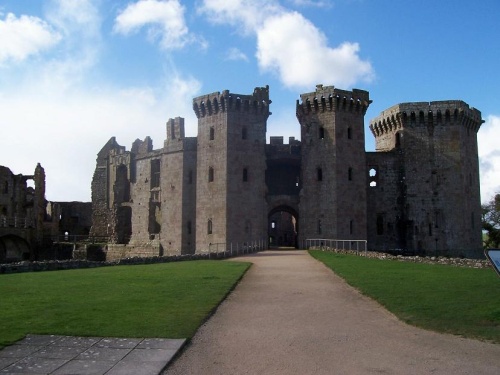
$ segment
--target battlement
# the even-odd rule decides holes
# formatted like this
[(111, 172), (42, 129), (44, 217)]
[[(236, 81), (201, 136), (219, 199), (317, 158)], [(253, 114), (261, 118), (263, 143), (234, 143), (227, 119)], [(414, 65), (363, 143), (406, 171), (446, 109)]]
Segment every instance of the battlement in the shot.
[(395, 132), (405, 127), (410, 127), (434, 125), (458, 125), (463, 126), (472, 131), (477, 132), (484, 121), (481, 117), (481, 112), (462, 101), (458, 100), (450, 100), (446, 101), (420, 102), (403, 103), (398, 104), (384, 111), (377, 117), (370, 121), (370, 129), (372, 133), (376, 138), (386, 134)]
[(271, 113), (269, 110), (269, 106), (272, 102), (269, 98), (269, 86), (264, 87), (259, 87), (255, 88), (253, 94), (249, 95), (244, 95), (232, 93), (225, 89), (222, 93), (216, 92), (198, 97), (193, 99), (193, 109), (198, 119), (199, 118), (215, 115), (221, 112), (225, 112), (238, 111), (259, 114), (268, 117)]
[(358, 112), (363, 115), (367, 112), (366, 111), (371, 103), (368, 92), (364, 90), (354, 89), (351, 91), (337, 89), (333, 86), (324, 86), (320, 84), (316, 86), (316, 91), (314, 92), (302, 94), (300, 95), (301, 103), (297, 99), (296, 106), (296, 113), (298, 118), (308, 114), (329, 111), (339, 111)]

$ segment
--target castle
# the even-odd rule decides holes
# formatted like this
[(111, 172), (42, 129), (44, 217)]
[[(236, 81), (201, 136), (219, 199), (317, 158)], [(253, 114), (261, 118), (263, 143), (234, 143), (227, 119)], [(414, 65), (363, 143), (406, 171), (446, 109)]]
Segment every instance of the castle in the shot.
[(135, 141), (129, 152), (112, 137), (98, 153), (92, 184), (92, 236), (110, 236), (108, 255), (112, 257), (187, 254), (239, 246), (285, 244), (303, 248), (306, 239), (367, 240), (368, 250), (384, 251), (400, 249), (417, 254), (482, 257), (481, 218), (477, 133), (483, 121), (479, 111), (458, 100), (399, 104), (385, 110), (369, 124), (376, 141), (376, 152), (365, 152), (364, 116), (371, 102), (368, 91), (355, 89), (348, 91), (319, 84), (314, 92), (302, 94), (296, 105), (296, 115), (301, 128), (301, 142), (291, 137), (286, 145), (281, 137), (270, 137), (270, 143), (266, 145), (266, 125), (270, 112), (269, 87), (258, 87), (248, 96), (227, 91), (210, 93), (193, 99), (193, 109), (198, 119), (198, 137), (185, 137), (183, 118), (169, 119), (166, 126), (167, 135), (163, 148), (153, 150), (151, 138)]

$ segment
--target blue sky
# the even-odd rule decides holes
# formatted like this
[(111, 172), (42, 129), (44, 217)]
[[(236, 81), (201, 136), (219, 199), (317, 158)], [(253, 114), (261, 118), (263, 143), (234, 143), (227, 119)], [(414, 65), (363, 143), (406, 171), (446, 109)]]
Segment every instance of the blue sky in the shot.
[(165, 124), (168, 118), (185, 117), (187, 136), (196, 136), (197, 123), (192, 108), (192, 97), (227, 89), (235, 93), (250, 94), (254, 87), (269, 85), (273, 112), (268, 121), (268, 136), (300, 137), (300, 129), (295, 117), (295, 103), (301, 93), (314, 91), (316, 84), (333, 85), (342, 89), (367, 89), (373, 102), (365, 116), (367, 152), (374, 150), (374, 140), (368, 129), (369, 121), (386, 108), (401, 102), (459, 99), (480, 110), (485, 121), (478, 134), (481, 177), (482, 201), (488, 200), (500, 187), (500, 34), (498, 28), (500, 5), (498, 0), (465, 1), (461, 0), (315, 0), (139, 0), (130, 1), (108, 0), (0, 0), (0, 164), (8, 167), (15, 173), (32, 174), (38, 161), (45, 168), (47, 176), (46, 198), (54, 201), (91, 200), (90, 187), (97, 153), (112, 135), (129, 150), (134, 140), (152, 136), (154, 148), (161, 148), (166, 135)]

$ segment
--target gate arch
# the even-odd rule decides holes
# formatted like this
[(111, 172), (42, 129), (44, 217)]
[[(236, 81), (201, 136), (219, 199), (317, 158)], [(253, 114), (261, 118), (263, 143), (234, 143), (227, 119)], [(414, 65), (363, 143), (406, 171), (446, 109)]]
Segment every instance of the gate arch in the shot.
[(284, 204), (280, 204), (270, 209), (268, 216), (268, 228), (269, 246), (270, 248), (285, 247), (291, 247), (298, 248), (298, 229), (299, 215), (297, 210), (289, 205)]
[(29, 259), (30, 253), (30, 246), (26, 240), (16, 235), (8, 234), (9, 235), (0, 236), (0, 263), (7, 262), (13, 262), (18, 261), (25, 260)]

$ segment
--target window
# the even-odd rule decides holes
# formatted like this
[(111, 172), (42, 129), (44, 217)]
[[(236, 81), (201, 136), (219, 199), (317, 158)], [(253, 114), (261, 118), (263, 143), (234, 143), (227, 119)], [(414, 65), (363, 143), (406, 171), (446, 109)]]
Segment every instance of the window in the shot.
[(248, 170), (249, 169), (245, 168), (243, 170), (243, 182), (247, 182), (248, 180)]
[(376, 227), (377, 229), (377, 235), (383, 235), (384, 233), (384, 223), (383, 216), (382, 214), (378, 214), (377, 217)]
[(353, 232), (353, 220), (350, 220), (349, 226), (350, 226), (350, 233), (352, 236)]
[(271, 227), (272, 229), (276, 229), (276, 221), (273, 220), (271, 223)]
[(212, 234), (213, 230), (212, 225), (212, 221), (213, 220), (209, 219), (207, 225), (207, 234)]
[(160, 159), (153, 159), (155, 160), (151, 160), (151, 188), (155, 188), (160, 187)]
[(209, 167), (208, 180), (209, 182), (213, 182), (214, 180), (214, 171), (213, 167)]
[(317, 168), (317, 181), (322, 181), (323, 174), (322, 173), (322, 168)]
[(193, 182), (193, 171), (191, 170), (189, 170), (188, 175), (188, 184), (192, 184)]
[(242, 129), (242, 139), (245, 140), (246, 140), (248, 135), (247, 133), (247, 129), (248, 128), (244, 127)]
[(348, 127), (347, 130), (347, 137), (348, 139), (352, 139), (352, 131), (351, 127)]
[(189, 236), (192, 232), (192, 226), (191, 221), (188, 221), (187, 224), (187, 233)]
[(209, 135), (209, 139), (212, 140), (214, 140), (215, 136), (215, 131), (214, 127), (210, 127)]
[(395, 145), (396, 148), (400, 148), (401, 146), (401, 135), (399, 132), (397, 134), (396, 132)]
[(372, 187), (376, 187), (377, 185), (377, 181), (378, 177), (377, 175), (377, 171), (376, 167), (370, 167), (369, 172), (369, 186)]
[(348, 180), (351, 181), (353, 176), (353, 171), (352, 167), (349, 167), (348, 170)]
[(325, 131), (324, 127), (320, 126), (322, 127), (319, 127), (319, 139), (324, 139), (325, 137)]
[(322, 224), (321, 220), (318, 220), (317, 225), (317, 230), (318, 234), (322, 234)]

